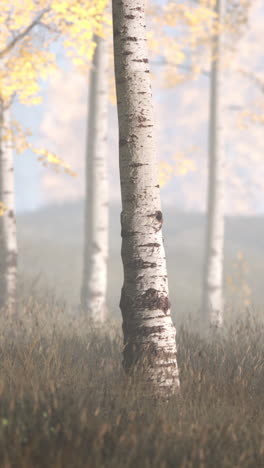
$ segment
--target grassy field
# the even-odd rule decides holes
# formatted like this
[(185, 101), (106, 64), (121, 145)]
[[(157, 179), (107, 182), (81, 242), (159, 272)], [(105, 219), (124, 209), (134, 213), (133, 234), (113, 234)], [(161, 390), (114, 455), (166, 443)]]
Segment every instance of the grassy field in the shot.
[[(203, 252), (204, 216), (176, 213), (165, 209), (165, 238), (174, 319), (177, 325), (178, 361), (180, 369), (181, 392), (167, 403), (154, 400), (144, 393), (140, 384), (124, 375), (121, 362), (122, 342), (120, 315), (118, 306), (122, 277), (120, 254), (119, 208), (111, 210), (109, 281), (108, 301), (111, 316), (102, 330), (91, 329), (89, 320), (76, 313), (77, 309), (82, 267), (82, 205), (73, 205), (62, 208), (49, 208), (38, 213), (19, 216), (18, 221), (20, 260), (19, 319), (12, 321), (3, 314), (0, 318), (0, 467), (7, 468), (206, 468), (256, 468), (264, 466), (264, 336), (263, 305), (264, 219), (227, 219), (225, 277), (229, 274), (237, 275), (237, 288), (230, 300), (225, 329), (217, 336), (202, 338), (197, 332)], [(240, 307), (243, 293), (242, 263), (238, 264), (236, 273), (232, 265), (236, 252), (243, 251), (249, 267), (248, 279), (255, 305), (248, 310)], [(236, 301), (232, 309), (231, 300)]]
[(208, 467), (253, 468), (262, 467), (264, 463), (264, 419), (263, 415), (264, 395), (264, 326), (253, 319), (238, 322), (214, 339), (203, 339), (191, 331), (187, 322), (178, 329), (178, 360), (180, 368), (181, 392), (168, 403), (154, 401), (145, 395), (138, 384), (128, 379), (123, 373), (121, 363), (122, 340), (120, 334), (120, 324), (114, 321), (108, 322), (103, 330), (91, 330), (88, 320), (79, 317), (71, 318), (52, 297), (44, 300), (31, 297), (20, 305), (20, 319), (15, 333), (13, 323), (1, 316), (0, 350), (1, 360), (0, 403), (0, 466), (4, 468), (95, 468), (99, 467), (120, 468), (167, 468)]

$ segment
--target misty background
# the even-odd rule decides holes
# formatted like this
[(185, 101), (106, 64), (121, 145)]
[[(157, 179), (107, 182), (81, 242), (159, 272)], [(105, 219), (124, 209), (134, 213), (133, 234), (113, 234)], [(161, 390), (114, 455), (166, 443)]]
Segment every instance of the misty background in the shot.
[[(50, 169), (42, 167), (35, 156), (29, 152), (15, 156), (16, 197), (20, 259), (19, 267), (27, 281), (31, 282), (38, 277), (38, 283), (50, 288), (74, 310), (78, 304), (82, 270), (84, 176), (88, 78), (72, 68), (61, 50), (57, 61), (62, 69), (49, 81), (42, 84), (43, 104), (31, 108), (17, 104), (13, 107), (13, 115), (32, 131), (34, 143), (55, 152), (78, 173), (77, 179), (64, 174), (57, 174)], [(248, 109), (258, 112), (264, 105), (264, 93), (237, 69), (247, 69), (259, 75), (263, 69), (263, 31), (264, 9), (261, 1), (255, 1), (251, 11), (247, 30), (236, 46), (237, 52), (226, 70), (225, 104), (226, 195), (226, 210), (225, 273), (227, 306), (233, 309), (242, 305), (246, 295), (256, 310), (263, 302), (262, 278), (264, 255), (264, 158), (263, 124), (251, 123), (245, 128), (241, 124), (241, 113)], [(190, 313), (197, 313), (200, 301), (205, 219), (207, 172), (207, 132), (209, 103), (208, 78), (205, 74), (194, 80), (169, 88), (159, 68), (153, 65), (153, 93), (156, 119), (158, 160), (171, 162), (176, 154), (181, 153), (194, 160), (197, 169), (182, 176), (174, 176), (162, 189), (162, 202), (164, 213), (164, 236), (168, 265), (169, 284), (174, 313), (178, 316)], [(109, 152), (108, 162), (110, 178), (110, 250), (108, 295), (110, 308), (119, 317), (118, 305), (122, 280), (120, 221), (120, 190), (118, 170), (118, 145), (116, 108), (109, 103)], [(230, 275), (237, 289), (235, 293), (230, 287)], [(247, 296), (245, 284), (249, 286), (252, 294)], [(241, 268), (245, 258), (247, 268)]]

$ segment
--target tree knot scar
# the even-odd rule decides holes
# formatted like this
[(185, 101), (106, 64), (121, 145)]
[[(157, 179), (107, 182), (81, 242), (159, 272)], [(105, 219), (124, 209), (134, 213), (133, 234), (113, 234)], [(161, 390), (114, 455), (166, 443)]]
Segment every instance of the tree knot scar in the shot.
[(161, 211), (156, 211), (156, 218), (159, 222), (163, 223), (163, 216)]
[(161, 229), (163, 222), (163, 216), (161, 211), (157, 211), (154, 213), (146, 216), (153, 218), (158, 222), (158, 224), (155, 229), (156, 229), (156, 233), (157, 232)]

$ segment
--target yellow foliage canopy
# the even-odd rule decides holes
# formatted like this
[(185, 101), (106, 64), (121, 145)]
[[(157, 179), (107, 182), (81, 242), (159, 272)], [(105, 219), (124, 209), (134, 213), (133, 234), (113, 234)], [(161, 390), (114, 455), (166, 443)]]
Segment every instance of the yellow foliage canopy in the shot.
[[(94, 44), (92, 40), (94, 32), (102, 34), (103, 25), (106, 20), (105, 11), (107, 0), (22, 0), (12, 0), (8, 2), (4, 0), (0, 0), (0, 99), (6, 107), (10, 106), (14, 98), (18, 99), (22, 104), (37, 104), (41, 103), (40, 88), (40, 80), (47, 77), (56, 70), (56, 56), (51, 51), (51, 44), (59, 40), (63, 41), (67, 51), (70, 56), (91, 58), (94, 50)], [(16, 148), (20, 152), (29, 147), (36, 153), (40, 155), (40, 160), (46, 164), (61, 166), (72, 175), (69, 166), (56, 156), (46, 150), (33, 148), (27, 141), (28, 134), (16, 125), (16, 131), (11, 135)]]
[(45, 78), (56, 69), (56, 55), (50, 51), (51, 44), (57, 40), (62, 39), (68, 53), (88, 57), (92, 56), (94, 49), (92, 38), (94, 32), (101, 33), (103, 22), (107, 19), (104, 12), (107, 0), (23, 0), (13, 0), (9, 3), (4, 0), (0, 0), (0, 24), (1, 28), (0, 45), (0, 84), (1, 96), (5, 102), (9, 101), (14, 94), (23, 103), (31, 104), (40, 102), (39, 93), (39, 78)]

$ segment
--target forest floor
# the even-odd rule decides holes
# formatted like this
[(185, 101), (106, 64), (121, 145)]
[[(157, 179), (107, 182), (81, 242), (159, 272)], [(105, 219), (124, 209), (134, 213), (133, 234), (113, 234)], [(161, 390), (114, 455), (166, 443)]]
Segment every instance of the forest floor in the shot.
[(202, 338), (185, 324), (177, 331), (178, 353), (181, 381), (181, 392), (168, 403), (153, 401), (140, 391), (138, 385), (124, 376), (121, 364), (122, 341), (120, 323), (108, 321), (102, 331), (91, 330), (88, 319), (67, 316), (55, 301), (30, 298), (20, 305), (20, 319), (12, 323), (2, 315), (0, 339), (0, 467), (5, 468), (95, 468), (99, 467), (120, 468), (146, 468), (229, 467), (235, 468), (264, 467), (264, 325), (250, 318), (230, 327), (213, 340)]

